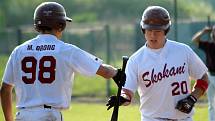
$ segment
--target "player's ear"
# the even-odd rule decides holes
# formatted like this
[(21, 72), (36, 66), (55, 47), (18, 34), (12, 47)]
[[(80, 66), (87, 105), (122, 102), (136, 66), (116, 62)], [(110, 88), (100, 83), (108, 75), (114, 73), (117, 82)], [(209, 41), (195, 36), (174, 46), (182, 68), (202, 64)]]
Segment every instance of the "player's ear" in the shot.
[(56, 31), (61, 32), (62, 32), (62, 29), (60, 28)]

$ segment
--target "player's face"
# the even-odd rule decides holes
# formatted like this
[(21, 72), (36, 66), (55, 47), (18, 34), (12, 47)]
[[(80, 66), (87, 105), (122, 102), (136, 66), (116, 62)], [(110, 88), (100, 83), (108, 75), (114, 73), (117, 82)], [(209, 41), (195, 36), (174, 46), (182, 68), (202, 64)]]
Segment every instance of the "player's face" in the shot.
[(165, 31), (163, 30), (145, 30), (145, 37), (147, 42), (147, 46), (152, 49), (158, 49), (163, 47), (165, 43)]

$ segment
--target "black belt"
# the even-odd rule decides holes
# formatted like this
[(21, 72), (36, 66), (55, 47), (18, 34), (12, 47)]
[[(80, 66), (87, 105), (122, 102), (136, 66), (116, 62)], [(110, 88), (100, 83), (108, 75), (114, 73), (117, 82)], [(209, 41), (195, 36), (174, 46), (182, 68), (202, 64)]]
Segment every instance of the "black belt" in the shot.
[(44, 109), (45, 108), (51, 109), (53, 107), (48, 105), (43, 105)]
[(165, 121), (178, 121), (178, 119), (174, 119), (164, 118), (155, 118), (157, 119)]
[[(53, 107), (45, 104), (44, 103), (43, 108), (47, 109), (51, 109)], [(27, 109), (28, 107), (22, 107), (19, 109)], [(30, 107), (29, 108), (33, 108), (34, 107)], [(40, 106), (39, 105), (39, 107), (40, 107)]]
[(191, 117), (188, 117), (184, 119), (175, 119), (163, 118), (158, 117), (158, 118), (155, 119), (159, 119), (165, 121), (174, 121), (185, 120)]

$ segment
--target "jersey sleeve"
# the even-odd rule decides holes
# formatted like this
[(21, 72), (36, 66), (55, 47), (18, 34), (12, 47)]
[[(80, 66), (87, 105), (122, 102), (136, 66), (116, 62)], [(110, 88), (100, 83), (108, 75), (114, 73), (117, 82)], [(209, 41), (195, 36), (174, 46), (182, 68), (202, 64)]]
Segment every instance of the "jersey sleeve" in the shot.
[(77, 47), (76, 46), (73, 52), (69, 61), (70, 61), (72, 66), (75, 71), (79, 73), (84, 75), (91, 76), (95, 75), (98, 69), (102, 63), (102, 60), (87, 52)]
[(189, 74), (192, 78), (197, 79), (203, 78), (201, 77), (206, 73), (207, 73), (208, 70), (206, 66), (203, 62), (193, 50), (189, 47), (188, 48), (188, 68)]
[(138, 75), (137, 68), (137, 64), (135, 64), (135, 63), (132, 59), (131, 57), (128, 61), (125, 71), (126, 75), (126, 80), (125, 84), (123, 88), (127, 89), (133, 92), (134, 93), (136, 92), (138, 85), (138, 78), (137, 73)]
[(14, 72), (13, 74), (14, 70), (13, 64), (14, 66), (13, 62), (15, 58), (14, 56), (15, 54), (14, 53), (16, 52), (13, 51), (10, 56), (7, 62), (4, 73), (2, 80), (4, 83), (14, 86)]

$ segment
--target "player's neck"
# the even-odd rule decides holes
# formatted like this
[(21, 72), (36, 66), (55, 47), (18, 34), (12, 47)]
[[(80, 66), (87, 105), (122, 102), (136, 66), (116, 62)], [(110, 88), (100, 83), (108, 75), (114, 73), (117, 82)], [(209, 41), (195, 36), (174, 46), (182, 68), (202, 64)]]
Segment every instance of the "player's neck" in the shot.
[(45, 31), (40, 34), (48, 34), (56, 36), (59, 40), (60, 39), (62, 35), (62, 31), (56, 31), (52, 30), (54, 31)]

